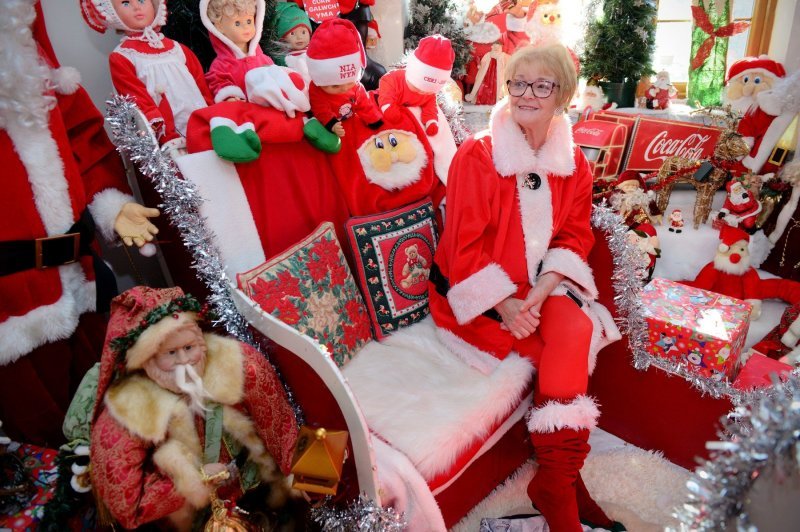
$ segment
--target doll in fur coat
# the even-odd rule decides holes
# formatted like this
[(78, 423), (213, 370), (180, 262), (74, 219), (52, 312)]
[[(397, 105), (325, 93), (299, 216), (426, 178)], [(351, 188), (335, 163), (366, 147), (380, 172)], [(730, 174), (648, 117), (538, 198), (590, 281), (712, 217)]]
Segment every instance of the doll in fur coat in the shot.
[[(98, 499), (121, 526), (127, 529), (149, 524), (189, 531), (198, 512), (207, 507), (212, 489), (208, 477), (219, 474), (230, 479), (218, 486), (220, 498), (234, 500), (253, 484), (250, 480), (272, 482), (269, 504), (280, 505), (287, 492), (282, 474), (288, 474), (298, 430), (293, 412), (275, 372), (262, 355), (242, 342), (213, 334), (203, 334), (198, 325), (199, 302), (178, 288), (156, 289), (136, 286), (114, 299), (101, 362), (91, 441), (92, 478)], [(204, 425), (217, 424), (219, 442), (207, 441), (216, 430), (206, 432)], [(247, 463), (237, 466), (238, 449), (247, 449)]]

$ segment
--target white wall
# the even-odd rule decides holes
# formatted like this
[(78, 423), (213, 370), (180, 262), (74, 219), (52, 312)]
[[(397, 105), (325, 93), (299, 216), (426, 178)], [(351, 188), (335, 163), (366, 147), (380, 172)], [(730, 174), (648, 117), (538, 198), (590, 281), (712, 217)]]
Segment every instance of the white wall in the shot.
[(788, 74), (800, 69), (800, 2), (796, 0), (778, 0), (769, 52), (770, 57), (784, 64)]

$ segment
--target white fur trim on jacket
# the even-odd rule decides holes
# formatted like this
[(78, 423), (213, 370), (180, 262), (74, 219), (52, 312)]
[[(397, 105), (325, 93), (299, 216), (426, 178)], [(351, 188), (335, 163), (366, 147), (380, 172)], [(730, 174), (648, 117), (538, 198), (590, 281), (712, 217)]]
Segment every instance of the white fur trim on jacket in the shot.
[(553, 218), (551, 193), (548, 179), (545, 174), (541, 174), (541, 186), (536, 190), (532, 190), (524, 186), (526, 174), (518, 174), (516, 178), (521, 218), (525, 247), (526, 261), (530, 285), (535, 285), (539, 265), (546, 256), (553, 232), (552, 222)]
[(499, 264), (495, 263), (490, 263), (467, 278), (451, 286), (447, 296), (448, 301), (459, 324), (464, 324), (469, 322), (503, 300), (516, 292), (517, 287)]
[(528, 428), (531, 433), (550, 433), (566, 428), (578, 430), (585, 429), (593, 430), (596, 426), (600, 413), (597, 405), (593, 398), (585, 395), (579, 395), (567, 404), (556, 401), (550, 401), (539, 407), (532, 408), (529, 414), (528, 423)]
[(79, 71), (73, 67), (66, 66), (51, 70), (51, 80), (57, 93), (64, 95), (72, 94), (79, 88), (81, 81), (81, 76)]
[(743, 165), (757, 174), (766, 162), (771, 154), (775, 146), (791, 123), (796, 113), (785, 113), (776, 117), (770, 124), (763, 136), (757, 152), (754, 157), (747, 156), (742, 161)]
[(263, 24), (265, 13), (265, 0), (255, 0), (256, 6), (256, 12), (254, 20), (256, 24), (256, 31), (248, 46), (248, 53), (246, 54), (227, 37), (220, 32), (208, 18), (208, 5), (210, 0), (200, 0), (199, 9), (201, 21), (207, 30), (227, 46), (238, 60), (247, 56), (253, 56), (256, 50), (259, 46), (263, 29)]
[(217, 93), (214, 98), (214, 102), (217, 103), (223, 102), (229, 98), (238, 98), (243, 100), (247, 99), (245, 94), (242, 89), (235, 85), (230, 85), (220, 89)]
[(123, 205), (130, 202), (136, 202), (133, 197), (116, 189), (109, 188), (102, 191), (95, 195), (91, 203), (88, 208), (95, 222), (97, 228), (103, 237), (108, 242), (114, 242), (117, 236), (114, 230), (114, 223)]
[(490, 120), (493, 148), (493, 159), (495, 167), (501, 175), (506, 176), (536, 172), (544, 181), (548, 174), (564, 177), (571, 176), (575, 170), (574, 147), (571, 125), (565, 116), (555, 116), (551, 123), (547, 140), (539, 150), (534, 151), (527, 142), (521, 129), (511, 117), (508, 97), (504, 98), (493, 109)]
[(82, 313), (95, 310), (96, 300), (95, 282), (87, 281), (80, 263), (73, 263), (58, 267), (59, 276), (61, 281), (61, 297), (52, 304), (41, 306), (21, 316), (13, 316), (0, 323), (0, 366), (11, 363), (42, 345), (67, 338), (75, 331)]
[(544, 256), (541, 274), (553, 271), (563, 275), (575, 285), (581, 289), (583, 295), (590, 300), (595, 300), (598, 296), (598, 292), (591, 268), (578, 254), (571, 250), (564, 248), (550, 248)]

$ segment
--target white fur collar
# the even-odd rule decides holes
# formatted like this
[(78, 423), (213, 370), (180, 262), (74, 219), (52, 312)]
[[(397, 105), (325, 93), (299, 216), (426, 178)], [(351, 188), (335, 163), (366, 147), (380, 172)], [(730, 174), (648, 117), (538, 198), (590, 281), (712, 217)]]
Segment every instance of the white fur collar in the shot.
[(492, 112), (490, 123), (490, 129), (492, 136), (494, 165), (499, 173), (504, 176), (535, 172), (543, 178), (548, 175), (567, 177), (575, 171), (574, 152), (574, 145), (571, 125), (565, 116), (556, 116), (551, 123), (546, 142), (538, 151), (534, 151), (527, 142), (521, 129), (511, 118), (509, 101), (506, 97), (496, 105)]

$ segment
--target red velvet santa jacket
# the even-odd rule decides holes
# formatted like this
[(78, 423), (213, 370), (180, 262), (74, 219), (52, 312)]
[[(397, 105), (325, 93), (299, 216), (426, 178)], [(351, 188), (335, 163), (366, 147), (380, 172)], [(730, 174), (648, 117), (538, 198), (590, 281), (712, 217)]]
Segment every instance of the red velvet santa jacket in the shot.
[[(429, 290), (432, 315), (437, 325), (484, 352), (503, 358), (509, 353), (514, 339), (509, 333), (500, 330), (500, 323), (481, 315), (509, 296), (524, 298), (539, 275), (551, 271), (565, 275), (565, 283), (553, 292), (563, 294), (567, 285), (588, 302), (597, 298), (597, 291), (591, 269), (586, 261), (594, 241), (590, 224), (592, 175), (586, 159), (573, 142), (569, 121), (561, 116), (554, 119), (546, 142), (536, 153), (529, 147), (520, 128), (511, 120), (507, 100), (498, 104), (493, 113), (490, 129), (467, 140), (460, 147), (451, 165), (448, 178), (446, 225), (434, 260), (451, 287), (446, 298), (439, 294), (432, 283)], [(535, 190), (524, 186), (525, 179), (531, 172), (541, 177), (541, 185)]]
[(210, 33), (209, 37), (217, 55), (206, 74), (206, 80), (216, 103), (231, 97), (246, 99), (245, 75), (251, 70), (260, 67), (274, 65), (272, 59), (265, 55), (258, 44), (251, 48), (247, 55), (231, 44), (224, 42), (215, 35)]
[[(93, 105), (87, 93), (74, 81), (56, 85), (55, 104), (43, 124), (27, 123), (9, 110), (0, 110), (0, 160), (3, 164), (3, 192), (0, 196), (0, 241), (27, 240), (63, 234), (77, 221), (84, 210), (89, 208), (99, 230), (108, 239), (114, 238), (113, 223), (123, 203), (132, 201), (121, 162), (105, 133), (102, 116)], [(81, 314), (95, 309), (95, 288), (91, 257), (84, 257), (79, 262), (42, 270), (31, 269), (0, 277), (0, 365), (9, 363), (46, 343), (68, 337), (74, 332)], [(31, 94), (31, 102), (40, 99), (41, 95)], [(40, 58), (47, 60), (40, 48)]]
[(415, 107), (421, 107), (421, 123), (426, 127), (431, 123), (436, 123), (438, 119), (438, 110), (435, 94), (427, 94), (416, 92), (410, 88), (406, 82), (405, 70), (399, 69), (386, 74), (379, 80), (378, 103), (382, 111), (386, 111), (387, 106), (392, 105)]
[(183, 136), (191, 112), (212, 103), (213, 99), (204, 79), (203, 70), (197, 58), (187, 47), (168, 38), (163, 39), (164, 48), (157, 49), (142, 41), (128, 38), (123, 40), (109, 57), (110, 75), (115, 88), (119, 94), (131, 96), (155, 131), (161, 143)]
[(767, 161), (775, 145), (783, 133), (787, 125), (783, 116), (776, 122), (777, 117), (766, 113), (757, 104), (750, 107), (738, 124), (737, 130), (751, 146), (749, 154), (741, 162), (747, 169), (760, 174), (778, 171), (778, 166), (767, 162)]
[[(178, 510), (187, 502), (196, 509), (209, 505), (209, 488), (200, 476), (205, 438), (203, 418), (192, 414), (187, 403), (175, 394), (162, 388), (139, 371), (110, 387), (98, 406), (101, 410), (92, 428), (91, 445), (92, 480), (99, 496), (122, 527), (130, 529), (161, 519)], [(205, 339), (208, 350), (204, 381), (211, 400), (223, 406), (223, 428), (231, 437), (249, 451), (249, 459), (259, 467), (262, 479), (269, 480), (275, 468), (288, 475), (298, 430), (294, 415), (281, 384), (272, 368), (262, 355), (247, 345), (230, 338), (206, 334)], [(220, 462), (227, 463), (232, 460), (223, 442), (220, 452)]]
[(358, 115), (365, 124), (372, 125), (381, 121), (383, 115), (375, 103), (368, 95), (363, 85), (359, 82), (349, 91), (345, 93), (332, 95), (325, 92), (312, 82), (309, 88), (309, 97), (312, 115), (330, 130), (336, 122), (350, 118), (354, 115)]

